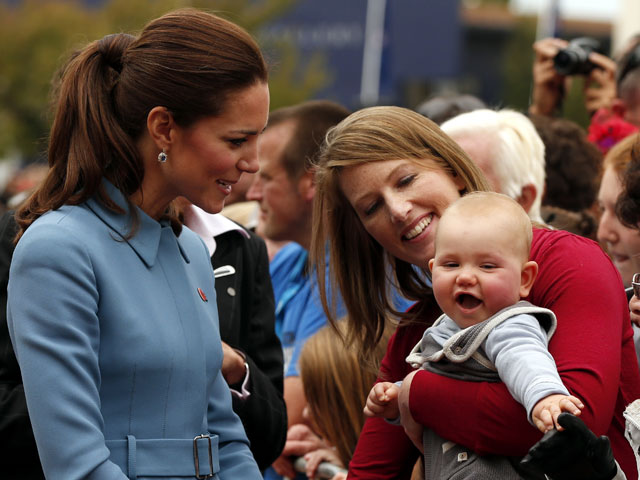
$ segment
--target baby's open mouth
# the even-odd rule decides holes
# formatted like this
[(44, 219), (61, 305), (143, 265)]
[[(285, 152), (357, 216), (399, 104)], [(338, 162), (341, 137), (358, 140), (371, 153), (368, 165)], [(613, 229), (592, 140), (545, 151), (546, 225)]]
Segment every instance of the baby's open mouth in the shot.
[(465, 309), (472, 309), (478, 306), (483, 302), (471, 294), (463, 293), (456, 297), (456, 303)]

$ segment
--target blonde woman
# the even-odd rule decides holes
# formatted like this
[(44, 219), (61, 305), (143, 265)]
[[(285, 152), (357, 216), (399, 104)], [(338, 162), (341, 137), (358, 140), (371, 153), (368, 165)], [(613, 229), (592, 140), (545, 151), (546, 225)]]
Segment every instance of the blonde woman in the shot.
[[(469, 382), (447, 378), (423, 370), (413, 371), (404, 360), (429, 325), (441, 314), (426, 276), (429, 261), (434, 255), (435, 228), (445, 208), (467, 192), (487, 189), (486, 179), (465, 153), (431, 121), (410, 110), (392, 106), (367, 108), (353, 113), (328, 133), (318, 167), (312, 258), (323, 272), (326, 242), (330, 250), (330, 268), (348, 311), (348, 339), (355, 342), (366, 357), (382, 335), (388, 314), (393, 313), (387, 291), (386, 272), (390, 266), (404, 296), (419, 301), (403, 319), (389, 343), (377, 378), (392, 382), (404, 380), (399, 403), (404, 428), (414, 428), (416, 422), (448, 440), (480, 453), (522, 457), (542, 434), (528, 423), (523, 410), (501, 383)], [(628, 478), (637, 479), (634, 455), (624, 436), (622, 408), (640, 395), (640, 382), (627, 304), (618, 272), (596, 243), (563, 231), (534, 228), (530, 259), (539, 263), (540, 275), (526, 300), (537, 306), (554, 309), (559, 327), (549, 345), (562, 380), (571, 394), (581, 398), (586, 405), (581, 418), (596, 433), (610, 436), (614, 454)], [(419, 453), (402, 429), (375, 417), (366, 420), (349, 467), (349, 480), (361, 478), (374, 479), (408, 478)], [(325, 308), (331, 314), (331, 304), (324, 295)], [(322, 290), (327, 290), (323, 278), (319, 278)]]

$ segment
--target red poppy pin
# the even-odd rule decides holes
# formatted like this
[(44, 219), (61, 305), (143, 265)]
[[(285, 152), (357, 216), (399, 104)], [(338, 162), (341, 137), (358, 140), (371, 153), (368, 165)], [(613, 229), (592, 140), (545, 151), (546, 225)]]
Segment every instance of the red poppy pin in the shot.
[(208, 300), (205, 294), (202, 289), (198, 287), (197, 290), (200, 297), (204, 302), (208, 302)]

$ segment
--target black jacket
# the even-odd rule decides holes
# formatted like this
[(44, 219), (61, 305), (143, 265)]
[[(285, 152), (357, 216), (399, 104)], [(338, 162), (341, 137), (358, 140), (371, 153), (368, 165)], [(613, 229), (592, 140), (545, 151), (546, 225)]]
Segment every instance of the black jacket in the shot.
[[(212, 259), (213, 269), (226, 265), (232, 265), (237, 273), (217, 278), (215, 283), (219, 313), (221, 339), (232, 347), (245, 353), (250, 372), (249, 398), (241, 401), (234, 397), (233, 402), (234, 411), (240, 416), (251, 444), (251, 450), (261, 470), (266, 468), (280, 455), (286, 439), (287, 427), (286, 408), (283, 397), (283, 356), (281, 344), (275, 333), (275, 304), (269, 270), (269, 262), (265, 242), (254, 233), (249, 232), (251, 238), (247, 238), (239, 232), (234, 230), (215, 237), (216, 249)], [(233, 389), (240, 390), (240, 385), (232, 385)]]

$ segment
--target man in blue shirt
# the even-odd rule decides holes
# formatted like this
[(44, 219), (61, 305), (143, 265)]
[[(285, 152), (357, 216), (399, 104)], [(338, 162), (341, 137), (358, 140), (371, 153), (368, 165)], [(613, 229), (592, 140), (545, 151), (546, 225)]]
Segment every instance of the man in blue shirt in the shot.
[(327, 322), (314, 284), (316, 275), (308, 269), (307, 252), (311, 241), (313, 200), (315, 195), (315, 185), (312, 163), (328, 129), (338, 123), (350, 113), (347, 109), (333, 102), (321, 100), (306, 102), (271, 112), (267, 128), (261, 137), (259, 154), (260, 170), (247, 194), (247, 199), (259, 202), (260, 212), (256, 232), (269, 240), (280, 242), (289, 241), (273, 258), (270, 267), (276, 305), (276, 331), (284, 348), (285, 364), (284, 395), (287, 406), (289, 426), (302, 422), (302, 412), (305, 402), (297, 367), (297, 358), (304, 341)]
[[(312, 233), (312, 212), (315, 187), (312, 163), (328, 129), (338, 123), (350, 113), (347, 109), (333, 102), (321, 100), (306, 102), (271, 112), (268, 125), (260, 140), (259, 153), (260, 170), (247, 194), (247, 199), (259, 202), (260, 212), (256, 232), (269, 240), (277, 242), (289, 241), (271, 260), (270, 269), (276, 305), (276, 332), (281, 341), (284, 353), (284, 392), (289, 426), (303, 422), (302, 413), (306, 403), (297, 366), (298, 357), (305, 340), (327, 323), (320, 301), (315, 276), (307, 262), (307, 255)], [(279, 478), (271, 468), (264, 478)]]

